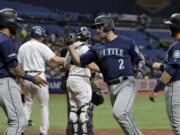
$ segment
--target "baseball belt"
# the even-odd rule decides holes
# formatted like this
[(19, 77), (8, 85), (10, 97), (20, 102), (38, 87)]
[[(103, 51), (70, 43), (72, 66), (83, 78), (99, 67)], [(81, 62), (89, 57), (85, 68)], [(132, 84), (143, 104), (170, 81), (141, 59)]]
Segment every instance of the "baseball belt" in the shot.
[(109, 86), (120, 83), (121, 82), (128, 79), (128, 76), (122, 76), (124, 77), (119, 77), (109, 81), (107, 81), (107, 83)]

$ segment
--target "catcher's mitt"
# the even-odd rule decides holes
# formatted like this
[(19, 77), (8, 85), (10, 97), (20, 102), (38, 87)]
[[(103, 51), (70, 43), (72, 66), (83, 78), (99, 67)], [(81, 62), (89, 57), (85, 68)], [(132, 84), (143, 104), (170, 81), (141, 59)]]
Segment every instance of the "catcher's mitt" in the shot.
[(93, 89), (91, 102), (95, 105), (97, 106), (103, 104), (104, 103), (104, 99), (102, 90), (99, 89), (95, 89), (94, 91)]
[(77, 39), (76, 35), (74, 34), (76, 33), (70, 33), (69, 28), (69, 26), (67, 25), (65, 25), (64, 30), (64, 41), (67, 46), (70, 45), (72, 45)]

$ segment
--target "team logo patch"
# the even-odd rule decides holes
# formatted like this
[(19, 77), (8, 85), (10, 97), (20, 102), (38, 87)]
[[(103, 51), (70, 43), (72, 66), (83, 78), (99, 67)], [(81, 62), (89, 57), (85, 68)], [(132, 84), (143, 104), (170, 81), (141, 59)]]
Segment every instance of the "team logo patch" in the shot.
[(180, 50), (175, 50), (173, 53), (173, 58), (178, 59), (176, 58), (180, 58)]

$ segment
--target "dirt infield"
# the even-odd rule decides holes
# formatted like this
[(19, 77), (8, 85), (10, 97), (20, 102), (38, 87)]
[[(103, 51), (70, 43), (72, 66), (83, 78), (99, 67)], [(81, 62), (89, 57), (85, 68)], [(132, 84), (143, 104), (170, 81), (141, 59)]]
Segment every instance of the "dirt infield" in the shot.
[[(154, 130), (152, 129), (146, 129), (142, 130), (143, 134), (146, 135), (173, 135), (172, 131), (168, 129), (158, 129), (160, 130), (156, 129)], [(95, 131), (95, 135), (123, 135), (122, 130), (118, 129), (96, 129)], [(65, 135), (65, 130), (50, 130), (48, 135)], [(39, 133), (37, 132), (26, 132), (26, 135), (39, 135)], [(1, 133), (0, 135), (2, 135)]]

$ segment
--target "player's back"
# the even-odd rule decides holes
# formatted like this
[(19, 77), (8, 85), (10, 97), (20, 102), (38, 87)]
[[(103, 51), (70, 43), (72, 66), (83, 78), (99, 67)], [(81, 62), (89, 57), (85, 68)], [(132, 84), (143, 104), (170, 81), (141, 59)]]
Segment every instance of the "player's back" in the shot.
[(49, 53), (46, 51), (50, 49), (44, 44), (35, 40), (30, 40), (25, 43), (20, 47), (18, 55), (18, 59), (19, 63), (23, 65), (25, 71), (40, 71), (44, 72), (45, 70), (45, 65), (46, 59), (48, 62), (48, 59), (46, 57), (47, 54), (45, 53)]

